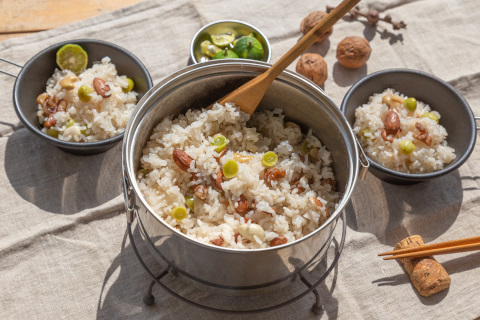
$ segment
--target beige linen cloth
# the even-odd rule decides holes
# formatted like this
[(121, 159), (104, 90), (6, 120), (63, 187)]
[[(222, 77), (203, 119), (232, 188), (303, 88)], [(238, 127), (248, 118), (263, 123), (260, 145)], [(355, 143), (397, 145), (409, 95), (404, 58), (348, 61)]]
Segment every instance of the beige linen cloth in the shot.
[[(14, 79), (0, 73), (0, 319), (319, 319), (310, 309), (314, 300), (312, 294), (284, 308), (265, 313), (238, 317), (205, 311), (186, 304), (155, 286), (156, 303), (152, 306), (143, 305), (142, 297), (150, 280), (136, 259), (127, 237), (123, 198), (121, 194), (121, 144), (103, 154), (85, 157), (71, 155), (41, 141), (22, 126), (13, 109), (12, 94)], [(382, 182), (370, 174), (358, 184), (346, 210), (347, 239), (339, 264), (319, 288), (325, 310), (322, 319), (475, 319), (480, 317), (480, 252), (437, 256), (453, 280), (449, 289), (425, 299), (415, 291), (401, 265), (395, 261), (383, 261), (377, 254), (391, 249), (400, 240), (411, 234), (420, 234), (427, 243), (470, 237), (480, 234), (480, 149), (478, 145), (469, 159), (459, 170), (436, 180), (411, 186), (398, 186)], [(389, 13), (395, 20), (404, 20), (408, 26), (406, 30), (393, 31), (391, 26), (381, 22), (375, 29), (362, 20), (354, 21), (347, 18), (338, 22), (330, 39), (308, 50), (324, 55), (328, 65), (328, 79), (323, 88), (338, 106), (353, 82), (375, 71), (397, 67), (422, 70), (448, 81), (464, 95), (476, 115), (480, 115), (480, 7), (478, 0), (362, 1), (362, 7), (375, 7), (383, 14)], [(248, 22), (260, 28), (271, 41), (273, 63), (298, 40), (300, 20), (313, 10), (325, 10), (326, 1), (293, 1), (149, 0), (127, 8), (56, 29), (0, 43), (0, 56), (23, 64), (37, 52), (60, 41), (83, 38), (103, 39), (125, 47), (143, 61), (155, 82), (187, 65), (190, 41), (197, 30), (207, 23), (221, 19), (236, 19)], [(242, 299), (214, 296), (185, 285), (170, 275), (164, 281), (179, 292), (199, 302), (224, 308), (250, 309), (271, 305), (302, 291), (302, 283), (272, 295)], [(367, 65), (357, 70), (347, 70), (338, 64), (335, 57), (337, 45), (345, 36), (364, 36), (369, 40), (373, 51)], [(340, 222), (329, 255), (316, 272), (321, 274), (332, 260), (335, 247), (340, 241)], [(154, 260), (140, 243), (138, 247), (150, 266), (154, 265)], [(0, 62), (1, 69), (16, 73), (18, 69)], [(134, 238), (141, 239), (136, 229)]]

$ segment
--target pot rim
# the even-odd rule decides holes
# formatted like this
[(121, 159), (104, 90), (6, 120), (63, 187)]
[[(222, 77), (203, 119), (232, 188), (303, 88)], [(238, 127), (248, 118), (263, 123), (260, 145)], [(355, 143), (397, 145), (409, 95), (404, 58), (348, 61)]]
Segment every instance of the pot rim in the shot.
[[(350, 137), (353, 150), (349, 150), (352, 155), (348, 158), (352, 160), (349, 170), (351, 178), (346, 185), (344, 191), (335, 211), (322, 225), (312, 232), (292, 242), (273, 247), (253, 249), (242, 249), (221, 247), (199, 241), (184, 234), (177, 229), (164, 222), (162, 218), (156, 213), (146, 201), (137, 184), (133, 170), (133, 156), (131, 150), (131, 143), (128, 143), (131, 137), (136, 135), (137, 130), (132, 129), (132, 124), (138, 116), (137, 111), (131, 116), (125, 131), (125, 136), (122, 146), (122, 169), (124, 181), (129, 181), (131, 185), (124, 185), (124, 188), (130, 188), (142, 203), (157, 220), (175, 234), (185, 240), (201, 246), (205, 248), (223, 252), (247, 254), (251, 253), (273, 251), (286, 248), (307, 240), (312, 237), (331, 224), (336, 222), (342, 211), (349, 201), (358, 179), (359, 169), (359, 152), (355, 137), (344, 115), (331, 99), (325, 94), (323, 90), (310, 80), (298, 74), (288, 70), (286, 70), (281, 73), (302, 82), (305, 85), (321, 94), (338, 112), (337, 116), (343, 121), (346, 127), (345, 134)], [(214, 60), (185, 67), (165, 78), (158, 83), (146, 93), (138, 103), (135, 111), (140, 110), (143, 105), (157, 92), (175, 81), (192, 73), (198, 72), (203, 69), (209, 69), (213, 67), (220, 67), (224, 66), (231, 67), (238, 66), (240, 71), (244, 66), (267, 68), (272, 64), (260, 61), (254, 61), (246, 59), (236, 59), (234, 60)]]
[(459, 168), (469, 157), (473, 151), (476, 141), (476, 126), (475, 117), (467, 101), (453, 86), (441, 79), (431, 74), (418, 70), (403, 68), (392, 68), (378, 71), (370, 74), (357, 81), (348, 91), (344, 97), (341, 104), (341, 112), (345, 115), (348, 101), (355, 91), (363, 84), (373, 78), (387, 74), (402, 73), (419, 75), (437, 82), (447, 90), (453, 93), (467, 112), (470, 126), (472, 128), (467, 150), (454, 164), (448, 165), (442, 169), (437, 171), (426, 173), (405, 173), (386, 168), (370, 158), (365, 152), (365, 154), (370, 164), (373, 168), (390, 175), (396, 178), (400, 178), (404, 180), (415, 181), (421, 181), (438, 177), (449, 173)]
[(104, 140), (89, 142), (76, 142), (60, 140), (52, 137), (44, 133), (39, 129), (32, 125), (20, 107), (18, 92), (19, 88), (19, 84), (25, 71), (29, 68), (34, 66), (37, 58), (43, 55), (54, 48), (59, 48), (66, 44), (73, 43), (79, 44), (88, 43), (98, 44), (113, 48), (124, 53), (131, 58), (133, 63), (137, 64), (145, 77), (149, 91), (153, 86), (153, 82), (151, 76), (143, 63), (132, 53), (126, 49), (118, 45), (103, 40), (91, 39), (73, 39), (60, 42), (47, 47), (42, 50), (29, 59), (24, 65), (18, 74), (14, 83), (13, 96), (14, 109), (18, 117), (27, 129), (46, 141), (56, 146), (75, 149), (87, 149), (115, 144), (124, 138), (124, 132), (121, 133), (115, 136)]

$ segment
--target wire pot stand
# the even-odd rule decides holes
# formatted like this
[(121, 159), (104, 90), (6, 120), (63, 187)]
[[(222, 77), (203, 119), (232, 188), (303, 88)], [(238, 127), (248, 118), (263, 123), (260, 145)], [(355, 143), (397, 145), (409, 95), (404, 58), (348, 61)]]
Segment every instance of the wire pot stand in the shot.
[(243, 310), (223, 309), (205, 305), (194, 301), (182, 296), (165, 285), (161, 280), (169, 273), (175, 274), (175, 269), (171, 266), (169, 266), (157, 276), (153, 274), (140, 255), (135, 244), (132, 231), (132, 222), (127, 222), (127, 227), (129, 239), (136, 256), (142, 266), (152, 279), (144, 296), (143, 301), (146, 305), (152, 305), (156, 299), (152, 294), (152, 290), (155, 284), (157, 284), (171, 295), (188, 304), (204, 310), (226, 314), (242, 315), (259, 313), (272, 311), (286, 306), (301, 299), (312, 292), (315, 297), (315, 302), (311, 308), (312, 312), (319, 315), (323, 313), (323, 309), (319, 292), (317, 291), (317, 287), (322, 283), (331, 272), (337, 264), (344, 246), (346, 235), (346, 220), (345, 211), (342, 211), (342, 217), (343, 223), (341, 240), (335, 256), (330, 265), (317, 281), (313, 283), (304, 278), (301, 273), (298, 274), (299, 278), (306, 287), (304, 291), (296, 296), (285, 301), (271, 306), (255, 309)]

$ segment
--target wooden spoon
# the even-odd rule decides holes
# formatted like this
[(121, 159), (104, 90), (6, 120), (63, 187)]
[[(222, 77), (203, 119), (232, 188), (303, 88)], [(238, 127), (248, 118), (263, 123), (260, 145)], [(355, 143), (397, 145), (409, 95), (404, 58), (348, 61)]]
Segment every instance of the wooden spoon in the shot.
[(338, 21), (342, 17), (352, 9), (361, 0), (343, 0), (338, 6), (325, 17), (312, 29), (303, 37), (285, 54), (270, 68), (262, 74), (256, 77), (221, 99), (218, 103), (223, 105), (228, 102), (233, 103), (246, 113), (253, 114), (268, 88), (275, 78), (295, 60), (299, 56), (317, 40), (318, 36), (324, 33)]

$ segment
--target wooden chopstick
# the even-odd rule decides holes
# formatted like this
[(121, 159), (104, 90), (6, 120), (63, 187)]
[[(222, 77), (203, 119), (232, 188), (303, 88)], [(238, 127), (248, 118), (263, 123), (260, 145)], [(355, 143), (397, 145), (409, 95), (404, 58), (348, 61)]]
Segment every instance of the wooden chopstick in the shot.
[(404, 258), (411, 258), (429, 256), (434, 255), (454, 253), (478, 250), (480, 250), (480, 236), (478, 237), (474, 237), (463, 239), (449, 241), (433, 244), (425, 245), (417, 247), (398, 250), (390, 251), (391, 252), (380, 253), (379, 256), (392, 255), (392, 256), (383, 258), (386, 260)]
[(476, 236), (476, 237), (467, 238), (463, 239), (447, 241), (443, 242), (426, 245), (410, 248), (391, 251), (378, 254), (379, 256), (390, 255), (400, 254), (418, 251), (429, 249), (443, 248), (446, 247), (458, 245), (475, 243), (480, 242), (480, 236)]

